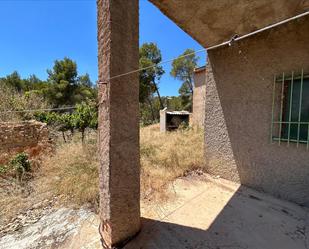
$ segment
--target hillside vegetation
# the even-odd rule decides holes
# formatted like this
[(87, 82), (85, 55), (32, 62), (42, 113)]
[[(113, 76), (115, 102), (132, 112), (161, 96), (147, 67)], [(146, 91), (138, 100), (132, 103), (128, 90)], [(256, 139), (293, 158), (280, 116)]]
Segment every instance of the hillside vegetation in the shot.
[[(83, 144), (78, 135), (66, 143), (61, 139), (52, 155), (47, 155), (41, 161), (41, 165), (32, 172), (33, 176), (29, 182), (17, 183), (11, 182), (11, 191), (0, 192), (1, 216), (13, 217), (17, 213), (30, 207), (35, 203), (57, 196), (61, 198), (62, 202), (78, 207), (87, 204), (96, 209), (98, 206), (99, 195), (98, 188), (98, 170), (99, 166), (97, 153), (96, 132), (89, 132)], [(165, 191), (168, 183), (192, 170), (203, 167), (203, 135), (201, 130), (197, 129), (188, 129), (167, 133), (160, 133), (158, 124), (150, 126), (141, 128), (140, 139), (141, 143), (140, 147), (141, 175), (141, 190), (142, 200), (152, 198), (160, 200), (167, 198)]]
[[(33, 119), (47, 124), (50, 132), (50, 138), (56, 145), (52, 152), (33, 158), (24, 151), (11, 157), (8, 162), (3, 162), (0, 166), (0, 236), (1, 226), (21, 212), (25, 212), (30, 209), (36, 204), (45, 203), (56, 199), (59, 204), (73, 204), (77, 206), (88, 204), (96, 209), (99, 201), (98, 184), (97, 130), (98, 118), (97, 87), (91, 80), (89, 74), (79, 74), (76, 62), (66, 57), (61, 60), (55, 60), (51, 68), (47, 70), (48, 78), (44, 81), (34, 75), (24, 78), (16, 71), (4, 77), (0, 77), (0, 122), (18, 122)], [(171, 74), (175, 78), (182, 81), (178, 96), (160, 96), (160, 79), (165, 72), (159, 65), (162, 59), (161, 52), (155, 43), (146, 43), (141, 46), (139, 63), (142, 69), (139, 75), (140, 86), (139, 93), (140, 111), (139, 115), (141, 128), (140, 148), (141, 174), (141, 189), (142, 199), (154, 198), (160, 200), (167, 197), (164, 192), (168, 183), (194, 169), (202, 167), (203, 145), (203, 135), (201, 130), (188, 128), (184, 128), (178, 131), (169, 133), (159, 133), (159, 125), (152, 125), (158, 122), (160, 110), (167, 106), (172, 110), (192, 110), (192, 89), (193, 71), (197, 64), (198, 57), (188, 56), (188, 60), (175, 60)], [(186, 50), (184, 54), (190, 55), (192, 51)]]
[[(141, 186), (142, 198), (148, 198), (149, 196), (164, 192), (167, 183), (184, 174), (189, 171), (202, 167), (203, 158), (203, 135), (201, 130), (195, 129), (189, 129), (168, 133), (160, 133), (158, 125), (154, 125), (141, 128), (141, 143), (140, 147), (141, 163)], [(53, 156), (46, 159), (42, 166), (42, 171), (47, 180), (45, 186), (54, 192), (54, 194), (63, 196), (69, 202), (79, 205), (90, 203), (96, 207), (98, 203), (98, 164), (97, 149), (95, 133), (89, 135), (84, 145), (79, 141), (73, 141), (60, 145)]]

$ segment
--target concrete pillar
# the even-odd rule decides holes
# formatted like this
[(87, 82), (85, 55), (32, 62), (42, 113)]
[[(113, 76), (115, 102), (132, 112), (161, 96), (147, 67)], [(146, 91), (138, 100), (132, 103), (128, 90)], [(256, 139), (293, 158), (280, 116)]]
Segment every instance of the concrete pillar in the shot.
[(139, 35), (139, 29), (138, 0), (97, 0), (98, 16), (98, 50), (99, 72), (99, 139), (100, 177), (100, 215), (101, 221), (100, 232), (106, 248), (111, 248), (120, 244), (136, 234), (140, 229), (140, 174), (139, 151), (139, 79), (137, 73), (111, 79), (111, 77), (138, 69), (139, 47), (138, 41)]
[(166, 116), (167, 108), (162, 109), (164, 110), (160, 110), (160, 132), (166, 132)]

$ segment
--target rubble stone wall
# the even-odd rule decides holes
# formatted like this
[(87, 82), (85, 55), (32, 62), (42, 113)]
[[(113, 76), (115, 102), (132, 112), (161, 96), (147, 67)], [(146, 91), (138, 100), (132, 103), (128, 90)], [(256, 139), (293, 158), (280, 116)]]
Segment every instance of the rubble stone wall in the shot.
[(49, 132), (46, 124), (34, 121), (26, 121), (24, 122), (0, 122), (0, 163), (6, 163), (9, 158), (14, 154), (21, 152), (26, 152), (32, 157), (39, 155), (40, 153), (50, 145)]

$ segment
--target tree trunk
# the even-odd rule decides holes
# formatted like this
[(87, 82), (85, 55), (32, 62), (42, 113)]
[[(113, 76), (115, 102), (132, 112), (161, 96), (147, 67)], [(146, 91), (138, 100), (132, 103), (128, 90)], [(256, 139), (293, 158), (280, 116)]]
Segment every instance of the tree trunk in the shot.
[(164, 107), (159, 91), (159, 90), (156, 83), (154, 81), (153, 84), (155, 88), (155, 90), (159, 99), (160, 104), (160, 108), (161, 110), (165, 108)]
[(192, 81), (191, 77), (189, 75), (188, 77), (188, 81), (187, 82), (191, 92), (192, 96), (193, 96), (194, 87)]
[(85, 136), (85, 130), (83, 130), (81, 131), (82, 139), (82, 144), (84, 144)]
[(152, 116), (152, 122), (156, 121), (155, 120), (155, 117), (152, 103), (150, 99), (148, 97), (147, 99), (151, 110)]
[(65, 143), (67, 142), (66, 139), (64, 131), (62, 131), (62, 135)]
[(193, 85), (191, 77), (189, 77), (188, 84), (190, 89), (191, 97), (189, 101), (191, 102), (191, 106), (190, 111), (191, 113), (193, 109), (193, 99), (194, 85)]

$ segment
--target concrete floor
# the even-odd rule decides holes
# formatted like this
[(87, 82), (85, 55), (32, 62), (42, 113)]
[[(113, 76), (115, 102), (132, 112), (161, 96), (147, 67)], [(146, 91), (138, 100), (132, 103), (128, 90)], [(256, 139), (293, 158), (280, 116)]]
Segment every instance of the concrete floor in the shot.
[[(222, 179), (214, 179), (209, 176), (193, 176), (182, 179), (178, 179), (170, 189), (175, 198), (170, 203), (143, 205), (143, 227), (141, 233), (124, 248), (126, 249), (254, 249), (308, 249), (309, 241), (309, 228), (308, 210), (291, 203), (280, 200)], [(63, 248), (92, 248), (100, 248), (99, 239), (97, 235), (97, 221), (93, 220), (84, 225), (76, 235), (69, 240)]]
[(294, 204), (276, 199), (269, 196), (221, 179), (214, 180), (207, 176), (206, 181), (197, 178), (177, 180), (174, 187), (177, 198), (174, 203), (155, 208), (158, 217), (148, 217), (143, 219), (143, 229), (139, 236), (125, 247), (125, 249), (201, 249), (295, 249), (309, 248), (308, 211)]

